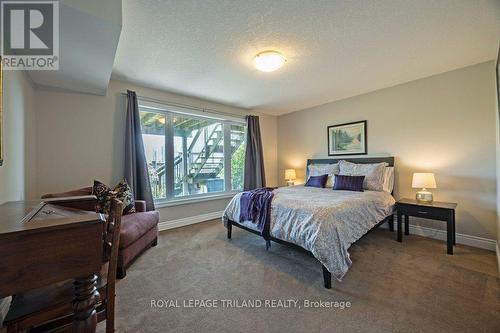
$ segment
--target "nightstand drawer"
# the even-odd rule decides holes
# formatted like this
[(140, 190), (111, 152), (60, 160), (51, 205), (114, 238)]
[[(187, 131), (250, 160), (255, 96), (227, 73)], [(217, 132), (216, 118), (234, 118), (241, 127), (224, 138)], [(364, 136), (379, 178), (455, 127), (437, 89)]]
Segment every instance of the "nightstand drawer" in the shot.
[(405, 204), (398, 204), (398, 211), (404, 215), (409, 215), (411, 216), (425, 218), (441, 220), (447, 220), (449, 214), (449, 210), (445, 209), (433, 207), (429, 207), (421, 205), (420, 206)]

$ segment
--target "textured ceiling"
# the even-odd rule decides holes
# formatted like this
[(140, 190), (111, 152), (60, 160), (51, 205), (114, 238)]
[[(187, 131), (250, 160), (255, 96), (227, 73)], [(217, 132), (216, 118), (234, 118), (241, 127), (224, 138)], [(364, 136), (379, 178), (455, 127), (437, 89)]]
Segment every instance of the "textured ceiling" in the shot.
[[(391, 0), (365, 1), (275, 0), (184, 0), (180, 1), (156, 0), (123, 0), (123, 28), (113, 69), (114, 77), (146, 86), (198, 97), (273, 114), (282, 114), (379, 89), (473, 64), (495, 59), (500, 34), (500, 0)], [(252, 67), (252, 59), (258, 52), (269, 49), (278, 50), (288, 58), (286, 65), (274, 73), (260, 73)]]

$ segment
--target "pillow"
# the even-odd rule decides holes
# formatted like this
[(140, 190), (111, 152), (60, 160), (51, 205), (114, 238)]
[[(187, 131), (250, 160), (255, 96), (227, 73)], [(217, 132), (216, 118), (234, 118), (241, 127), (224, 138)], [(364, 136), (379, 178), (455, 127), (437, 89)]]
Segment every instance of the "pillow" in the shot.
[(394, 186), (394, 167), (386, 167), (385, 170), (384, 175), (384, 179), (383, 190), (389, 193), (392, 193)]
[(123, 203), (123, 215), (125, 215), (136, 212), (135, 206), (135, 202), (133, 192), (125, 178), (124, 178), (115, 186), (114, 191), (116, 194), (116, 198)]
[(339, 175), (335, 177), (335, 183), (333, 189), (334, 190), (343, 190), (363, 192), (364, 190), (363, 185), (364, 179), (365, 181), (365, 176), (353, 176), (343, 175)]
[(97, 212), (105, 214), (109, 214), (112, 199), (115, 198), (123, 202), (123, 215), (125, 215), (136, 212), (135, 207), (135, 203), (132, 190), (124, 177), (122, 180), (113, 190), (105, 184), (99, 181), (94, 180), (94, 184), (92, 190), (92, 194), (97, 197)]
[(369, 190), (379, 191), (383, 191), (384, 177), (385, 169), (388, 165), (386, 162), (370, 164), (358, 164), (350, 162), (344, 161), (339, 162), (340, 175), (365, 176), (364, 183), (364, 189)]
[(98, 213), (109, 214), (110, 207), (111, 201), (115, 194), (107, 185), (99, 181), (95, 180), (92, 189), (92, 194), (97, 197), (97, 203), (96, 207)]
[(340, 164), (337, 163), (333, 164), (323, 164), (309, 165), (308, 168), (308, 173), (309, 177), (314, 176), (318, 176), (326, 174), (328, 175), (328, 179), (327, 182), (325, 186), (330, 188), (333, 187), (334, 179), (335, 175), (339, 174), (339, 165)]
[(313, 176), (309, 177), (309, 178), (304, 186), (316, 187), (320, 188), (324, 188), (327, 182), (329, 176), (327, 175), (329, 174), (325, 174), (323, 175), (317, 176)]

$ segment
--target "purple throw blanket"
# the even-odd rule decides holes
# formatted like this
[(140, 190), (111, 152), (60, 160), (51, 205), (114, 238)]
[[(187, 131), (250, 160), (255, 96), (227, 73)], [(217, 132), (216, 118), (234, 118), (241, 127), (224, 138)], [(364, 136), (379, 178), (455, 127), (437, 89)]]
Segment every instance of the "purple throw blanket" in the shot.
[(247, 221), (251, 221), (257, 224), (257, 228), (266, 242), (266, 249), (270, 248), (270, 216), (271, 204), (274, 194), (271, 188), (261, 188), (243, 192), (240, 198), (240, 222)]

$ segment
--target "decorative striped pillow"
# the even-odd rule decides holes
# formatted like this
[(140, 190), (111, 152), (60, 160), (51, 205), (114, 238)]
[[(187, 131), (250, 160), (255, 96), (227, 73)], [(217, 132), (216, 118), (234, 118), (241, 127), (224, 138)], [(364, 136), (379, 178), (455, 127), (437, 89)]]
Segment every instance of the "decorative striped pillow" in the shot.
[(338, 175), (335, 177), (335, 181), (334, 185), (333, 190), (343, 190), (363, 192), (364, 191), (363, 184), (365, 177), (366, 176), (352, 176), (342, 175)]

